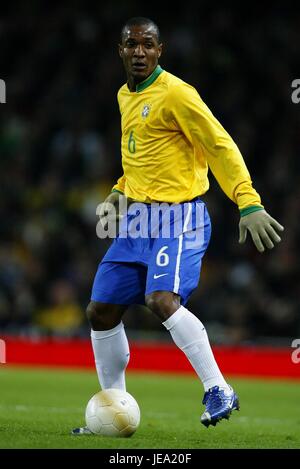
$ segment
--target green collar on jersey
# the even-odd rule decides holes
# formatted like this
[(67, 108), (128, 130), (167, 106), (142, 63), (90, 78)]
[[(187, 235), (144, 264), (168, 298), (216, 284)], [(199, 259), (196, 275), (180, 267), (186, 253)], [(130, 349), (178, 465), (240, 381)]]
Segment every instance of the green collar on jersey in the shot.
[(140, 83), (136, 85), (136, 92), (140, 92), (142, 91), (151, 85), (158, 77), (163, 71), (163, 69), (159, 66), (161, 65), (157, 65), (157, 66), (149, 77)]

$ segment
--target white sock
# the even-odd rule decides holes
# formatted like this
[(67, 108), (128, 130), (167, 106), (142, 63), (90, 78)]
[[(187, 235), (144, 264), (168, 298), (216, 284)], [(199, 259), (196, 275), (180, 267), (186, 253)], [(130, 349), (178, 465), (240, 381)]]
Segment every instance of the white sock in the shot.
[(228, 389), (229, 387), (222, 375), (216, 362), (211, 349), (206, 331), (202, 323), (197, 317), (184, 307), (180, 305), (180, 308), (167, 319), (163, 324), (170, 333), (175, 343), (186, 355), (203, 384), (205, 391), (216, 385), (224, 389)]
[(125, 370), (129, 361), (129, 347), (123, 324), (121, 321), (115, 328), (104, 331), (97, 331), (91, 330), (91, 338), (98, 378), (102, 389), (115, 388), (123, 390), (126, 390), (125, 377)]

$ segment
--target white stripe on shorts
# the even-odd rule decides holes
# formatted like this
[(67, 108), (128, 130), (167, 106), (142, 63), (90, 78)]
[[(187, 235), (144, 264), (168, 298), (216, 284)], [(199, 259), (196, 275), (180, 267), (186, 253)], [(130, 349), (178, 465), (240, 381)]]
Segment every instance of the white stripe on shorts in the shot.
[(179, 237), (178, 251), (177, 255), (175, 272), (174, 285), (173, 289), (174, 293), (178, 293), (179, 289), (180, 282), (180, 278), (179, 274), (180, 264), (182, 249), (183, 239), (183, 235), (187, 227), (190, 220), (191, 213), (192, 209), (192, 205), (190, 202), (188, 206), (188, 211), (183, 227), (183, 233), (180, 234)]

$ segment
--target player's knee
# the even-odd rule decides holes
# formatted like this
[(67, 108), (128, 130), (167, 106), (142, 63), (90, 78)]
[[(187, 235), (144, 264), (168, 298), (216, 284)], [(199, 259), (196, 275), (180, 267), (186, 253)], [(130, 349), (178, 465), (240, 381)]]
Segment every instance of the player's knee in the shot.
[(113, 328), (117, 326), (120, 322), (123, 314), (126, 308), (118, 305), (110, 305), (98, 302), (91, 301), (87, 307), (86, 311), (87, 317), (93, 330), (108, 330)]
[(92, 329), (96, 330), (100, 330), (109, 328), (110, 324), (107, 324), (107, 320), (105, 312), (104, 304), (100, 303), (92, 302), (91, 301), (87, 307), (86, 312), (86, 314), (88, 319), (91, 325)]
[(147, 307), (154, 313), (163, 321), (167, 320), (178, 308), (180, 305), (179, 299), (177, 299), (175, 295), (171, 292), (154, 292), (145, 296), (145, 302)]
[(101, 306), (100, 308), (96, 306), (94, 302), (90, 302), (87, 307), (86, 310), (86, 314), (88, 319), (91, 324), (96, 320), (97, 320), (100, 315), (101, 317)]

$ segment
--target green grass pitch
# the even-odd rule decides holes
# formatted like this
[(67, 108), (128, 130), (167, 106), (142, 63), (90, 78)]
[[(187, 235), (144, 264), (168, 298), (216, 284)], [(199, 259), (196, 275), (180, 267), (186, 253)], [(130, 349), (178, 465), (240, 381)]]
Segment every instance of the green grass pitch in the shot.
[(138, 401), (141, 411), (141, 423), (135, 434), (130, 438), (110, 438), (93, 435), (76, 437), (69, 434), (72, 428), (83, 424), (85, 407), (88, 400), (98, 389), (96, 373), (92, 371), (73, 371), (57, 369), (19, 368), (1, 364), (0, 373), (0, 448), (102, 448), (119, 449), (158, 448), (162, 449), (223, 448), (300, 448), (300, 408), (299, 404), (300, 390), (299, 382), (267, 380), (233, 379), (229, 380), (239, 394), (241, 403), (241, 411), (233, 413), (229, 421), (224, 420), (215, 427), (205, 428), (198, 420), (204, 408), (201, 403), (203, 393), (201, 383), (193, 376), (127, 373), (127, 389)]

